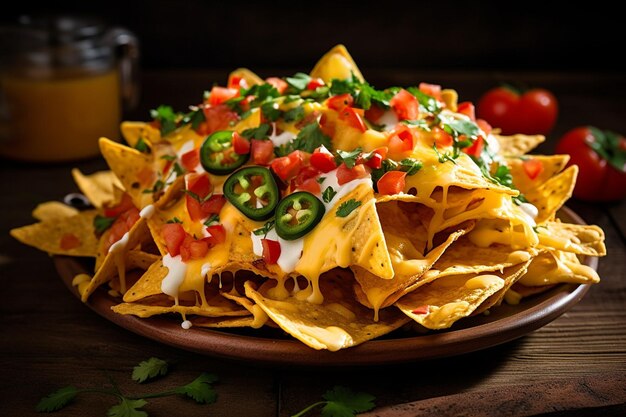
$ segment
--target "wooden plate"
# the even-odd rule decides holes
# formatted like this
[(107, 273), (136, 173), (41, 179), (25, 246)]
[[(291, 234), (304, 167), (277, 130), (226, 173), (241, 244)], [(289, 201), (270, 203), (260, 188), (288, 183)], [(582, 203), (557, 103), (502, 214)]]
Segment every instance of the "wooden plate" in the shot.
[[(274, 329), (213, 330), (194, 327), (188, 330), (181, 329), (180, 318), (160, 317), (141, 319), (134, 316), (115, 314), (110, 307), (118, 302), (101, 288), (93, 294), (87, 306), (110, 321), (139, 335), (179, 348), (213, 356), (272, 365), (324, 366), (371, 365), (389, 364), (451, 356), (472, 352), (507, 342), (529, 333), (553, 321), (581, 300), (589, 289), (590, 285), (561, 284), (544, 293), (524, 300), (517, 306), (504, 305), (492, 309), (491, 314), (461, 319), (451, 329), (419, 335), (398, 330), (382, 338), (366, 342), (358, 346), (334, 352), (314, 350)], [(71, 283), (73, 277), (88, 270), (86, 265), (77, 258), (58, 256), (53, 259), (57, 269), (65, 284), (76, 297), (81, 298)], [(558, 212), (562, 220), (571, 223), (584, 224), (583, 220), (567, 207)], [(597, 258), (586, 257), (583, 263), (597, 269)]]

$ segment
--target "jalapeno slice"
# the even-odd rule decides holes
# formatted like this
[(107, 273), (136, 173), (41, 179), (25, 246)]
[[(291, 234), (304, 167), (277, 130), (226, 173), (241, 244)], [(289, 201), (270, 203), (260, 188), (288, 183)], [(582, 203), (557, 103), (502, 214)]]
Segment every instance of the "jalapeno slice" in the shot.
[(233, 135), (233, 131), (216, 131), (207, 137), (200, 148), (200, 160), (201, 164), (206, 171), (218, 175), (225, 175), (234, 171), (245, 163), (249, 159), (249, 154), (237, 154), (234, 150), (232, 141)]
[(286, 240), (295, 240), (309, 233), (321, 220), (325, 212), (325, 208), (319, 199), (309, 192), (300, 191), (287, 196), (279, 202), (276, 208), (275, 219), (275, 226), (278, 236)]
[(224, 194), (228, 201), (232, 204), (248, 218), (259, 221), (269, 219), (274, 214), (274, 210), (278, 202), (280, 195), (277, 185), (269, 169), (261, 166), (247, 166), (235, 172), (228, 177), (224, 184), (223, 189)]

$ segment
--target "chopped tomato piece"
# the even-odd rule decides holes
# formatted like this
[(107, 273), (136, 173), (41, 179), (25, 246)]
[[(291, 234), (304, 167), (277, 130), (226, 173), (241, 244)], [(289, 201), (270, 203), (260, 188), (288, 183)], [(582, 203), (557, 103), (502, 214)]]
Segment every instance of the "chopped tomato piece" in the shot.
[(353, 102), (353, 98), (350, 94), (347, 93), (343, 94), (330, 97), (327, 101), (327, 107), (334, 110), (339, 111), (348, 106), (352, 106)]
[(338, 184), (341, 185), (352, 181), (358, 179), (366, 177), (369, 174), (364, 165), (360, 164), (356, 165), (351, 169), (346, 166), (345, 163), (342, 163), (337, 170), (336, 177), (337, 175)]
[(232, 143), (234, 152), (240, 155), (244, 155), (250, 153), (251, 144), (247, 139), (242, 136), (237, 132), (233, 132), (232, 139)]
[(339, 111), (339, 119), (343, 120), (347, 124), (352, 127), (357, 129), (362, 132), (366, 132), (367, 128), (362, 118), (363, 114), (363, 109), (355, 109), (351, 107), (347, 106)]
[(291, 183), (291, 189), (293, 190), (297, 189), (307, 191), (309, 191), (314, 194), (318, 194), (320, 191), (320, 187), (318, 182), (317, 184), (317, 179), (320, 173), (315, 167), (311, 166), (306, 166), (301, 169)]
[(201, 204), (201, 210), (204, 216), (207, 217), (213, 214), (219, 214), (226, 202), (226, 199), (222, 193), (213, 195), (206, 201)]
[(390, 100), (390, 104), (400, 120), (414, 120), (418, 118), (419, 114), (419, 104), (416, 97), (411, 94), (406, 90), (402, 89)]
[(388, 147), (382, 147), (376, 149), (369, 153), (369, 159), (366, 159), (360, 156), (357, 160), (357, 163), (363, 163), (371, 168), (376, 169), (381, 168), (382, 162), (386, 157), (388, 151)]
[(79, 238), (75, 235), (71, 233), (67, 233), (63, 234), (60, 240), (60, 244), (59, 245), (62, 250), (70, 250), (79, 247), (81, 243)]
[(261, 239), (263, 250), (263, 257), (264, 261), (268, 264), (276, 264), (279, 258), (281, 253), (281, 249), (280, 244), (278, 241), (267, 239)]
[(228, 100), (233, 98), (239, 96), (239, 88), (227, 88), (216, 86), (214, 86), (210, 92), (209, 101), (210, 106), (216, 106), (221, 104)]
[(251, 139), (251, 162), (254, 164), (263, 165), (267, 165), (273, 156), (274, 148), (273, 142), (269, 140), (263, 140)]
[(383, 115), (386, 111), (384, 109), (374, 104), (373, 103), (369, 109), (365, 111), (365, 118), (372, 122), (376, 123)]
[(304, 152), (297, 150), (284, 157), (280, 157), (275, 159), (271, 162), (271, 167), (278, 177), (285, 181), (294, 176), (299, 172), (303, 165), (304, 157)]
[(316, 178), (311, 178), (305, 180), (299, 184), (296, 188), (297, 190), (306, 191), (310, 193), (315, 195), (319, 195), (321, 192), (321, 187), (319, 183)]
[(492, 127), (486, 120), (482, 119), (478, 119), (477, 118), (476, 123), (481, 130), (486, 134), (488, 135), (492, 130)]
[(528, 177), (532, 180), (536, 179), (543, 170), (543, 165), (540, 160), (534, 158), (530, 158), (523, 162), (523, 166), (524, 170)]
[(425, 305), (418, 307), (411, 312), (414, 314), (428, 314), (429, 310), (429, 306), (428, 305)]
[(329, 172), (333, 170), (337, 167), (334, 157), (330, 152), (324, 149), (319, 148), (314, 151), (311, 157), (310, 161), (311, 165), (319, 171), (325, 173)]
[(281, 95), (287, 90), (288, 86), (287, 82), (277, 77), (270, 77), (265, 80), (267, 84), (269, 84), (276, 88)]
[(127, 230), (127, 231), (131, 229), (132, 227), (140, 217), (139, 211), (137, 208), (133, 207), (132, 208), (123, 213), (119, 216), (119, 219), (121, 219), (125, 222)]
[(199, 147), (185, 153), (181, 157), (181, 163), (187, 171), (194, 171), (200, 162), (199, 155)]
[(315, 90), (319, 87), (321, 87), (325, 85), (324, 81), (322, 79), (318, 78), (313, 78), (307, 85), (307, 89), (310, 90)]
[(155, 171), (152, 168), (148, 167), (144, 167), (139, 171), (137, 175), (137, 179), (139, 180), (140, 184), (146, 186), (151, 185), (154, 183), (156, 175)]
[(328, 117), (325, 113), (321, 115), (319, 122), (320, 127), (323, 133), (328, 136), (333, 137), (334, 137), (335, 133), (335, 123), (328, 118)]
[(433, 140), (437, 147), (442, 147), (451, 146), (453, 143), (453, 137), (442, 129), (438, 127), (433, 127), (431, 131)]
[(198, 174), (193, 173), (185, 175), (186, 185), (186, 189), (195, 195), (187, 193), (185, 196), (186, 207), (191, 219), (194, 221), (202, 220), (206, 216), (202, 209), (202, 201), (211, 193), (212, 189), (208, 174), (204, 173)]
[(200, 259), (206, 256), (208, 252), (209, 246), (207, 242), (203, 240), (198, 240), (192, 239), (188, 245), (189, 254), (191, 259)]
[(405, 182), (406, 172), (398, 171), (389, 171), (382, 176), (379, 180), (377, 184), (378, 191), (380, 194), (389, 195), (398, 194), (403, 191), (405, 186)]
[(104, 210), (104, 216), (109, 217), (116, 217), (122, 213), (134, 207), (131, 197), (126, 193), (124, 193), (120, 202), (116, 206), (112, 207), (106, 207)]
[(206, 229), (211, 236), (205, 239), (211, 244), (211, 246), (225, 242), (226, 238), (226, 231), (223, 225), (218, 224), (216, 225), (208, 226)]
[(120, 217), (118, 217), (109, 230), (110, 230), (106, 250), (107, 252), (111, 245), (120, 240), (123, 236), (129, 229), (125, 219), (122, 219), (120, 215)]
[(207, 135), (219, 130), (223, 130), (229, 128), (231, 124), (237, 121), (238, 117), (237, 113), (233, 111), (225, 104), (221, 104), (216, 106), (206, 106), (203, 110), (206, 120), (200, 124), (197, 130), (200, 135)]
[(393, 154), (397, 154), (412, 150), (414, 146), (414, 137), (412, 131), (407, 127), (401, 124), (397, 129), (395, 133), (389, 139), (389, 145), (388, 150)]
[(469, 155), (474, 157), (479, 158), (483, 150), (484, 146), (484, 140), (480, 135), (473, 143), (472, 145), (463, 149), (464, 152)]
[(241, 88), (249, 88), (248, 84), (244, 78), (240, 76), (232, 75), (234, 76), (229, 77), (228, 84), (228, 88), (230, 89), (234, 89), (238, 90)]
[(436, 84), (431, 84), (423, 82), (419, 84), (419, 90), (426, 94), (431, 96), (435, 98), (440, 101), (441, 101), (441, 86)]
[(463, 102), (458, 104), (457, 109), (458, 113), (464, 114), (474, 121), (476, 119), (475, 116), (475, 106), (470, 102)]
[(183, 228), (181, 224), (177, 223), (165, 223), (161, 228), (161, 236), (165, 243), (168, 253), (172, 256), (176, 256), (180, 254), (180, 248), (187, 235)]

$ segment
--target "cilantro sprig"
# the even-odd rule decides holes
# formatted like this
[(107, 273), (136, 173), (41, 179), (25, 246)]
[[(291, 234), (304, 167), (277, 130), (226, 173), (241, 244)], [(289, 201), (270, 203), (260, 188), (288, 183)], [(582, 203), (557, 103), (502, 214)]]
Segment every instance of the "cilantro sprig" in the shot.
[(117, 218), (116, 216), (112, 217), (107, 217), (99, 214), (95, 216), (93, 221), (93, 225), (97, 235), (99, 235), (103, 233), (110, 228)]
[(275, 148), (276, 155), (280, 157), (285, 156), (296, 150), (301, 150), (309, 153), (313, 153), (315, 149), (323, 145), (328, 149), (331, 149), (331, 140), (327, 135), (322, 132), (320, 125), (316, 122), (314, 122), (302, 128), (298, 134), (297, 137), (288, 143)]
[(342, 203), (338, 208), (336, 212), (336, 216), (339, 217), (346, 217), (359, 207), (362, 205), (361, 201), (358, 201), (354, 199), (350, 199)]
[[(109, 395), (117, 398), (118, 404), (111, 406), (107, 412), (108, 417), (148, 417), (148, 413), (141, 409), (148, 404), (147, 399), (179, 395), (188, 397), (200, 404), (207, 404), (214, 403), (218, 396), (212, 385), (219, 380), (215, 374), (203, 373), (189, 383), (166, 391), (150, 393), (137, 396), (123, 394), (112, 378), (110, 387), (92, 387), (79, 389), (71, 385), (58, 390), (41, 399), (36, 407), (36, 411), (49, 413), (57, 411), (69, 405), (79, 394), (94, 393)], [(168, 363), (164, 360), (153, 357), (142, 362), (133, 368), (132, 379), (140, 383), (168, 374)]]
[(336, 386), (326, 392), (322, 397), (325, 401), (320, 401), (310, 405), (291, 417), (301, 417), (305, 415), (315, 408), (322, 407), (321, 414), (324, 417), (355, 417), (356, 414), (371, 410), (375, 407), (375, 397), (369, 394), (361, 392), (354, 392), (349, 388), (342, 386)]

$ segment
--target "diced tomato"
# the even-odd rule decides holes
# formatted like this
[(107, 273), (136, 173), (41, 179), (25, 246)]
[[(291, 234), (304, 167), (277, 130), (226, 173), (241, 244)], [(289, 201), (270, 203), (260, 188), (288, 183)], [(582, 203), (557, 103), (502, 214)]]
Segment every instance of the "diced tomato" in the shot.
[(200, 124), (197, 130), (200, 135), (207, 135), (219, 130), (223, 130), (229, 128), (231, 124), (237, 121), (238, 117), (237, 113), (233, 111), (225, 104), (221, 104), (216, 106), (205, 106), (203, 110), (206, 120)]
[(464, 152), (469, 155), (474, 157), (479, 158), (483, 150), (484, 146), (484, 139), (480, 135), (473, 143), (472, 145), (463, 149)]
[(453, 137), (442, 129), (438, 127), (433, 127), (431, 130), (433, 140), (437, 147), (442, 147), (451, 146), (453, 143)]
[(297, 189), (307, 191), (317, 195), (320, 191), (320, 187), (317, 179), (320, 173), (315, 167), (311, 166), (306, 166), (302, 168), (291, 182), (291, 189), (293, 190)]
[(203, 240), (195, 240), (195, 239), (190, 242), (188, 246), (191, 259), (200, 259), (206, 256), (208, 252), (209, 246), (207, 242)]
[(363, 115), (363, 109), (357, 109), (347, 106), (339, 111), (339, 119), (343, 120), (347, 124), (352, 127), (357, 129), (362, 132), (364, 132), (368, 129), (362, 119)]
[(151, 186), (154, 182), (156, 177), (156, 173), (155, 172), (152, 168), (148, 167), (144, 167), (138, 172), (137, 177), (141, 185), (146, 186), (150, 185)]
[(419, 104), (417, 98), (406, 90), (402, 89), (389, 101), (391, 106), (398, 116), (399, 120), (414, 120), (418, 118), (419, 114)]
[(412, 150), (414, 146), (414, 139), (413, 132), (407, 126), (403, 125), (399, 125), (395, 132), (389, 139), (389, 143), (388, 150), (393, 154), (397, 154)]
[(226, 199), (223, 194), (214, 194), (206, 201), (201, 204), (201, 210), (204, 216), (207, 217), (213, 214), (219, 214), (226, 202)]
[(281, 253), (281, 249), (280, 244), (278, 241), (267, 239), (261, 239), (263, 250), (262, 256), (266, 264), (276, 264), (279, 258)]
[(324, 81), (322, 79), (318, 78), (313, 78), (307, 85), (307, 89), (312, 91), (318, 89), (316, 88), (321, 87), (325, 85)]
[(165, 176), (167, 176), (167, 174), (170, 170), (172, 167), (174, 163), (174, 160), (172, 159), (167, 159), (162, 169), (162, 174)]
[(339, 95), (333, 96), (328, 99), (326, 104), (328, 108), (338, 111), (342, 110), (345, 106), (352, 106), (353, 102), (353, 98), (350, 94), (347, 93)]
[(233, 132), (232, 139), (232, 143), (234, 152), (240, 155), (244, 155), (250, 153), (251, 144), (247, 139), (242, 136), (237, 132)]
[(240, 76), (232, 75), (234, 76), (229, 77), (228, 84), (228, 88), (230, 89), (234, 89), (238, 90), (241, 88), (249, 88), (248, 84), (244, 78)]
[(436, 84), (431, 84), (423, 82), (419, 84), (419, 90), (424, 93), (433, 97), (440, 101), (441, 101), (441, 86)]
[(329, 172), (333, 170), (337, 167), (334, 157), (329, 151), (319, 148), (314, 151), (311, 157), (310, 161), (311, 165), (319, 171), (325, 173)]
[(429, 306), (427, 305), (422, 305), (424, 306), (420, 306), (413, 310), (412, 311), (413, 314), (417, 314), (419, 315), (424, 314), (428, 314), (429, 310)]
[(128, 193), (124, 193), (120, 202), (116, 206), (112, 207), (108, 207), (104, 208), (104, 216), (109, 217), (116, 217), (122, 213), (134, 207), (132, 199)]
[(374, 169), (378, 169), (382, 166), (382, 162), (386, 157), (388, 151), (388, 147), (382, 147), (376, 149), (369, 153), (369, 159), (365, 159), (365, 158), (361, 156), (357, 159), (357, 163), (363, 163), (367, 166)]
[(475, 115), (475, 107), (473, 103), (469, 102), (463, 102), (458, 104), (457, 108), (457, 112), (463, 114), (467, 116), (472, 120), (476, 120)]
[(269, 140), (263, 140), (251, 139), (251, 162), (254, 164), (263, 165), (267, 165), (273, 156), (274, 149), (273, 142)]
[(373, 103), (369, 109), (365, 111), (365, 118), (372, 122), (376, 123), (383, 115), (386, 111), (384, 109), (374, 104)]
[(532, 180), (536, 179), (543, 170), (543, 165), (540, 160), (535, 158), (531, 158), (523, 161), (523, 166), (524, 170), (528, 177)]
[(335, 131), (335, 124), (333, 121), (329, 120), (329, 118), (326, 113), (322, 114), (320, 118), (319, 123), (321, 129), (324, 134), (330, 137), (334, 137)]
[(165, 242), (166, 247), (168, 252), (171, 256), (176, 256), (180, 254), (180, 248), (187, 235), (183, 228), (181, 224), (177, 223), (165, 223), (161, 228), (161, 236)]
[(300, 184), (296, 187), (297, 190), (306, 191), (312, 194), (319, 195), (321, 192), (321, 187), (319, 183), (316, 178), (312, 178), (305, 180)]
[(123, 213), (119, 216), (119, 219), (121, 219), (125, 222), (127, 230), (130, 230), (134, 224), (138, 221), (140, 217), (140, 213), (138, 209), (134, 207), (132, 207), (132, 208)]
[(226, 238), (226, 230), (222, 224), (218, 224), (216, 225), (208, 226), (206, 229), (211, 236), (204, 239), (212, 246), (225, 242)]
[(70, 250), (79, 247), (81, 243), (79, 238), (75, 235), (71, 233), (67, 233), (63, 234), (60, 240), (60, 244), (59, 245), (62, 250)]
[(287, 90), (288, 86), (287, 82), (280, 78), (276, 77), (270, 77), (265, 80), (267, 84), (269, 84), (276, 88), (281, 95)]
[(199, 157), (199, 147), (183, 154), (181, 157), (181, 163), (186, 170), (191, 172), (195, 170), (199, 163), (200, 162)]
[[(195, 194), (198, 198), (202, 200), (208, 196), (212, 190), (208, 174), (204, 173), (199, 174), (191, 173), (185, 176), (187, 190)], [(186, 193), (185, 199), (187, 210), (192, 220), (197, 221), (202, 219), (206, 216), (202, 209), (202, 204), (196, 197)]]
[(341, 185), (357, 179), (363, 178), (367, 176), (368, 172), (364, 165), (360, 164), (355, 165), (352, 169), (348, 168), (343, 162), (337, 170), (336, 177), (337, 175), (338, 184)]
[(488, 135), (492, 130), (492, 127), (486, 120), (482, 119), (478, 119), (477, 118), (476, 123), (481, 130), (486, 134)]
[(278, 177), (285, 181), (295, 176), (299, 172), (303, 165), (304, 157), (304, 152), (297, 150), (284, 157), (275, 158), (271, 163), (271, 167)]
[(216, 86), (214, 86), (210, 92), (209, 103), (212, 106), (216, 106), (221, 104), (228, 100), (233, 98), (239, 96), (239, 88), (227, 88)]
[(389, 195), (397, 194), (403, 191), (405, 186), (405, 182), (406, 172), (398, 171), (389, 171), (384, 174), (379, 180), (377, 184), (378, 191), (380, 194)]

